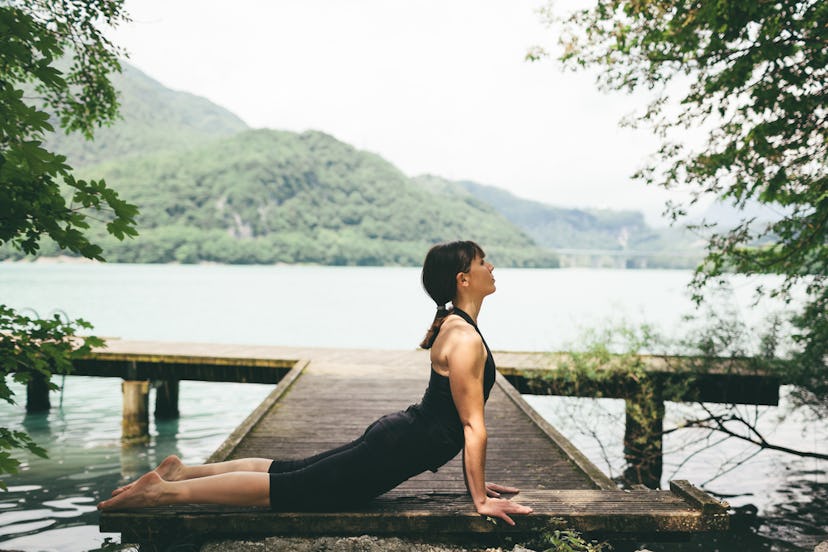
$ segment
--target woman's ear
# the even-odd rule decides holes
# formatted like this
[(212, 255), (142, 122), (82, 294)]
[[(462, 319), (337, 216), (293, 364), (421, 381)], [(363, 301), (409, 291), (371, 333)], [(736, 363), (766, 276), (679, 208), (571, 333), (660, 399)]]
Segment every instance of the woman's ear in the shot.
[(463, 272), (459, 272), (456, 276), (456, 282), (458, 286), (463, 286), (467, 285), (468, 281), (467, 275)]

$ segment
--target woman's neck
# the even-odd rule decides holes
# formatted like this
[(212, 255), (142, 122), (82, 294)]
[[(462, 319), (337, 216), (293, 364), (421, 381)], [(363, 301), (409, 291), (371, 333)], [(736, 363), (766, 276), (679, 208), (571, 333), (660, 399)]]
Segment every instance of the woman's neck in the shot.
[(480, 311), (482, 304), (482, 299), (478, 302), (470, 300), (459, 299), (454, 303), (454, 307), (458, 308), (468, 314), (476, 324), (478, 315)]

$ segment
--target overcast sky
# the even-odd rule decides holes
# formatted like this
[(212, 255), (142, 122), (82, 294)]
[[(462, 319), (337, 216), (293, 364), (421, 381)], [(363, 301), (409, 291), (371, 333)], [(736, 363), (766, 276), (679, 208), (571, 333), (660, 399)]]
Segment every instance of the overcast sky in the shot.
[(630, 181), (630, 176), (658, 143), (645, 132), (618, 128), (618, 120), (641, 105), (644, 99), (597, 91), (592, 74), (564, 73), (554, 59), (533, 63), (525, 61), (526, 51), (535, 44), (555, 50), (555, 32), (545, 27), (536, 9), (545, 4), (540, 0), (237, 0), (231, 3), (200, 0), (127, 0), (126, 7), (133, 20), (111, 34), (115, 41), (128, 50), (132, 64), (170, 88), (201, 95), (239, 115), (250, 126), (300, 131), (317, 128), (357, 147), (380, 154), (410, 176), (426, 173), (498, 186), (520, 196), (562, 206), (644, 210), (649, 223), (657, 223), (668, 193)]

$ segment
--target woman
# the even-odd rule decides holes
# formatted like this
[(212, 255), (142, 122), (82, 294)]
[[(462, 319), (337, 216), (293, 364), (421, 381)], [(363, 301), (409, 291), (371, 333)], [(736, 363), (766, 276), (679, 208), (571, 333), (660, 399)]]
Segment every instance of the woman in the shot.
[(434, 245), (427, 254), (422, 271), (422, 281), (425, 289), (437, 305), (437, 314), (421, 345), (430, 350), (431, 370), (429, 385), (421, 402), (403, 411), (385, 416), (371, 424), (360, 438), (343, 446), (303, 460), (285, 461), (251, 458), (187, 467), (175, 456), (168, 457), (155, 469), (134, 482), (113, 491), (111, 498), (97, 505), (102, 510), (133, 508), (171, 504), (203, 503), (248, 506), (267, 506), (275, 510), (335, 509), (357, 505), (383, 493), (427, 469), (435, 471), (462, 450), (465, 482), (479, 514), (500, 518), (514, 526), (511, 514), (529, 514), (531, 508), (500, 498), (500, 492), (517, 493), (518, 489), (486, 483), (484, 477), (487, 436), (484, 421), (484, 405), (495, 380), (495, 366), (490, 351), (476, 325), (476, 320), (485, 297), (495, 291), (494, 266), (485, 261), (483, 250), (473, 242), (466, 241)]

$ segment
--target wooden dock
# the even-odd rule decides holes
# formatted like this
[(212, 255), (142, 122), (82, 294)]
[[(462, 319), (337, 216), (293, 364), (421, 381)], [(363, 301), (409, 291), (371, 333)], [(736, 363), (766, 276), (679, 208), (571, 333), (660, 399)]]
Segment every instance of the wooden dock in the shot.
[[(262, 509), (217, 507), (169, 507), (100, 514), (100, 531), (122, 533), (122, 542), (158, 543), (168, 535), (192, 534), (204, 538), (260, 537), (272, 535), (392, 535), (468, 542), (507, 533), (530, 533), (565, 527), (600, 536), (686, 535), (693, 532), (726, 530), (729, 524), (726, 506), (684, 481), (671, 482), (671, 490), (621, 490), (524, 401), (508, 380), (500, 375), (485, 410), (489, 437), (487, 460), (487, 480), (520, 487), (522, 492), (512, 499), (530, 505), (536, 513), (516, 519), (518, 527), (510, 528), (477, 515), (465, 490), (459, 456), (435, 473), (425, 472), (356, 511), (341, 512), (270, 512)], [(428, 353), (424, 351), (383, 351), (257, 347), (112, 341), (100, 359), (135, 359), (182, 364), (215, 363), (232, 367), (232, 362), (265, 365), (271, 361), (274, 370), (282, 370), (288, 360), (292, 367), (264, 402), (241, 424), (208, 460), (213, 461), (251, 456), (281, 459), (301, 458), (337, 446), (359, 436), (370, 422), (384, 414), (407, 407), (420, 399), (428, 381)]]

